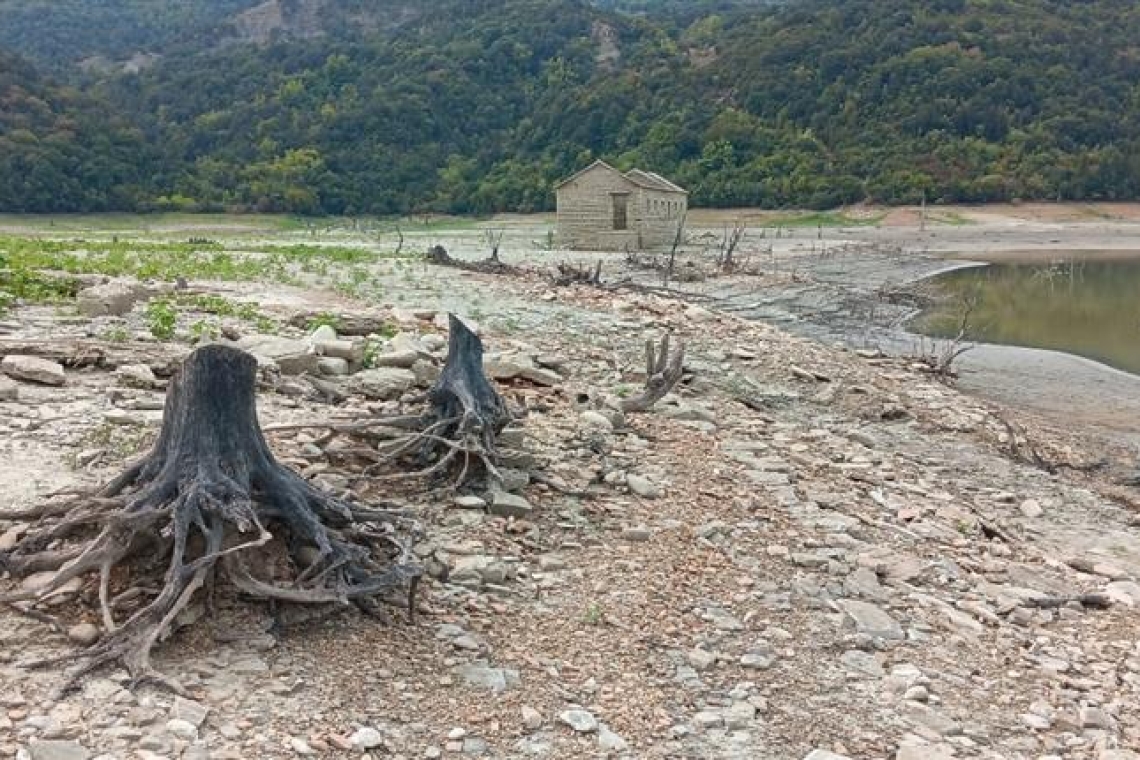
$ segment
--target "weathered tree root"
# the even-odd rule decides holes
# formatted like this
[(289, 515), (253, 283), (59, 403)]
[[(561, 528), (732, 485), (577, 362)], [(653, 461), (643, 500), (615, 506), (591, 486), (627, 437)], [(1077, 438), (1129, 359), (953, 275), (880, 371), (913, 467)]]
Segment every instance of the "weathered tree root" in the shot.
[[(320, 491), (275, 460), (258, 425), (255, 404), (255, 358), (227, 345), (208, 345), (192, 353), (170, 385), (160, 437), (149, 454), (90, 497), (75, 499), (69, 511), (45, 510), (14, 549), (0, 556), (0, 567), (19, 577), (38, 571), (55, 571), (50, 580), (37, 588), (0, 595), (0, 602), (36, 601), (52, 594), (73, 578), (96, 573), (104, 634), (100, 641), (83, 651), (37, 665), (76, 660), (61, 690), (66, 691), (94, 669), (117, 662), (124, 665), (134, 681), (152, 680), (179, 691), (177, 683), (152, 669), (149, 658), (154, 645), (170, 634), (176, 617), (203, 585), (225, 577), (239, 590), (255, 597), (297, 603), (366, 602), (392, 589), (407, 587), (412, 595), (421, 572), (411, 554), (411, 539), (397, 529), (415, 527), (400, 514), (344, 503)], [(252, 568), (268, 565), (259, 549), (279, 536), (288, 555), (287, 580), (259, 577)], [(122, 598), (141, 598), (141, 605), (123, 621), (115, 613)]]
[(620, 405), (623, 412), (641, 412), (649, 409), (672, 390), (683, 376), (684, 344), (680, 343), (674, 352), (670, 353), (670, 338), (667, 332), (661, 340), (659, 349), (655, 352), (653, 341), (646, 341), (646, 378), (643, 390), (637, 395), (622, 400)]

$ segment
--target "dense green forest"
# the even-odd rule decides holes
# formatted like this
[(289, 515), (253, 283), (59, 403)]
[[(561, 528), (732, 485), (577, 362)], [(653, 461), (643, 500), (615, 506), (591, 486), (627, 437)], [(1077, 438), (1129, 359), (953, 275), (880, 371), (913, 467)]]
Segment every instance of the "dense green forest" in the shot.
[[(0, 61), (0, 210), (219, 209), (365, 214), (547, 210), (553, 203), (551, 183), (597, 157), (662, 172), (691, 189), (694, 204), (828, 207), (853, 202), (977, 202), (1017, 199), (1136, 199), (1140, 193), (1140, 8), (1129, 0), (811, 0), (772, 3), (755, 0), (433, 0), (429, 4), (394, 0), (220, 0), (183, 4), (168, 0), (59, 0), (55, 18), (29, 12), (45, 0), (0, 0), (0, 43), (69, 85), (50, 83), (14, 58)], [(139, 71), (59, 65), (95, 56), (125, 62), (137, 53), (162, 53)], [(94, 42), (71, 30), (92, 7), (91, 26), (109, 30)]]

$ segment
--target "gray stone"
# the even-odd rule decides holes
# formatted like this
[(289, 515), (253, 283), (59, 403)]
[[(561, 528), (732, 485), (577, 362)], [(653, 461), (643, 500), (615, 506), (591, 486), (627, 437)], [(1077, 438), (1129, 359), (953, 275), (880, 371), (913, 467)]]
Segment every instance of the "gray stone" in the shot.
[(558, 385), (562, 379), (556, 372), (538, 367), (531, 357), (521, 354), (487, 354), (484, 359), (484, 370), (488, 377), (497, 381), (503, 381), (515, 379), (522, 379), (527, 380), (537, 385), (550, 386)]
[(209, 707), (199, 702), (178, 696), (176, 696), (171, 711), (171, 717), (181, 719), (191, 724), (196, 728), (200, 728), (203, 724), (209, 712)]
[(376, 354), (372, 357), (371, 364), (373, 368), (384, 368), (389, 367), (411, 369), (417, 361), (421, 359), (419, 352), (412, 350), (399, 350), (397, 351), (390, 351)]
[(307, 340), (296, 340), (272, 335), (254, 334), (238, 340), (238, 347), (258, 357), (273, 361), (283, 375), (296, 375), (317, 372), (319, 357), (314, 351), (312, 346)]
[(198, 738), (198, 728), (188, 721), (180, 718), (172, 718), (166, 722), (166, 730), (175, 737), (188, 741), (192, 741)]
[(30, 760), (88, 760), (90, 754), (88, 750), (79, 743), (72, 741), (49, 740), (31, 741), (28, 747)]
[(382, 734), (374, 728), (370, 727), (361, 727), (354, 732), (349, 738), (349, 742), (358, 750), (367, 750), (374, 749), (383, 745), (384, 741)]
[(502, 490), (511, 493), (516, 493), (529, 486), (530, 478), (529, 473), (524, 470), (519, 470), (507, 467), (499, 467), (499, 484)]
[(0, 375), (0, 402), (14, 402), (19, 400), (19, 385), (11, 379), (5, 375)]
[(1117, 581), (1107, 584), (1104, 590), (1105, 594), (1110, 597), (1113, 601), (1130, 606), (1140, 605), (1140, 583), (1132, 581)]
[(1036, 518), (1042, 516), (1044, 512), (1039, 502), (1033, 499), (1027, 499), (1021, 503), (1019, 508), (1022, 515), (1028, 518)]
[(338, 336), (335, 329), (331, 325), (323, 324), (313, 330), (309, 337), (309, 341), (314, 344), (320, 344), (324, 342), (337, 340)]
[(687, 660), (692, 667), (698, 671), (702, 671), (707, 670), (715, 666), (718, 658), (716, 654), (703, 649), (696, 648), (687, 653)]
[(522, 719), (524, 727), (531, 731), (539, 729), (543, 723), (543, 719), (541, 713), (535, 709), (529, 706), (523, 706), (521, 710)]
[(890, 615), (880, 608), (870, 603), (850, 599), (838, 601), (840, 606), (852, 621), (859, 632), (875, 637), (890, 640), (903, 640), (905, 635), (900, 625)]
[(962, 728), (957, 722), (941, 713), (933, 708), (923, 704), (911, 701), (905, 701), (900, 711), (904, 718), (916, 725), (924, 727), (937, 734), (944, 736), (954, 736), (962, 733)]
[(756, 716), (756, 709), (754, 705), (747, 701), (741, 700), (736, 700), (729, 708), (724, 711), (724, 719), (725, 727), (730, 730), (737, 730), (749, 728)]
[(886, 597), (886, 593), (875, 572), (869, 568), (861, 567), (851, 573), (844, 581), (844, 588), (847, 593), (867, 599), (874, 600), (881, 600)]
[(620, 736), (612, 731), (603, 724), (599, 724), (597, 735), (599, 749), (606, 752), (625, 752), (628, 748), (628, 743)]
[(350, 372), (350, 366), (347, 360), (339, 357), (334, 357), (324, 356), (319, 359), (317, 364), (318, 372), (322, 375), (335, 377), (348, 375)]
[(655, 499), (662, 495), (662, 490), (659, 486), (643, 476), (630, 474), (627, 479), (627, 485), (633, 493), (644, 498)]
[(848, 650), (841, 657), (841, 662), (850, 671), (859, 674), (872, 677), (883, 677), (884, 669), (878, 659), (870, 653), (859, 650)]
[(7, 355), (0, 362), (0, 372), (14, 379), (51, 386), (63, 386), (66, 381), (65, 369), (59, 364), (39, 357), (20, 355)]
[(148, 289), (138, 283), (118, 282), (111, 282), (89, 287), (77, 292), (77, 307), (80, 313), (87, 317), (112, 316), (121, 316), (130, 312), (136, 303), (148, 294)]
[(598, 720), (589, 712), (582, 709), (570, 709), (560, 713), (559, 718), (561, 722), (569, 726), (575, 731), (581, 733), (590, 733), (598, 730)]
[(315, 344), (315, 352), (323, 357), (340, 358), (352, 364), (359, 364), (364, 361), (365, 351), (365, 344), (360, 341), (338, 339), (336, 340), (326, 340)]
[(296, 754), (304, 756), (310, 756), (316, 754), (310, 745), (305, 741), (297, 737), (289, 737), (288, 742), (289, 746)]
[(485, 663), (472, 663), (460, 667), (457, 671), (459, 675), (468, 686), (497, 693), (504, 691), (518, 683), (519, 679), (517, 671), (500, 668), (494, 668)]
[(491, 493), (491, 499), (488, 509), (490, 514), (503, 517), (528, 518), (534, 513), (534, 507), (522, 496), (501, 491), (496, 491)]
[(409, 369), (395, 368), (378, 368), (364, 371), (356, 375), (354, 379), (355, 386), (360, 393), (369, 398), (379, 400), (394, 400), (413, 387), (416, 380), (415, 376)]
[(159, 384), (157, 377), (148, 365), (141, 364), (119, 366), (115, 373), (120, 385), (128, 387), (143, 389), (155, 389)]
[(622, 530), (621, 534), (621, 538), (627, 541), (634, 542), (642, 542), (649, 541), (652, 537), (652, 532), (649, 528), (640, 526), (634, 527), (627, 527)]
[(488, 503), (481, 497), (470, 495), (457, 496), (453, 501), (456, 507), (463, 509), (485, 509)]
[(1081, 707), (1079, 714), (1079, 721), (1082, 728), (1110, 731), (1114, 730), (1115, 721), (1107, 712), (1099, 708), (1091, 707)]
[(906, 744), (900, 746), (895, 756), (895, 760), (954, 760), (954, 748), (946, 744)]
[(441, 368), (433, 362), (423, 359), (419, 359), (412, 365), (411, 370), (416, 378), (416, 385), (419, 387), (430, 387), (437, 381), (441, 374)]
[(754, 651), (743, 654), (740, 659), (740, 665), (746, 668), (756, 670), (765, 670), (771, 668), (775, 662), (776, 658), (772, 652), (768, 651)]
[(70, 640), (82, 646), (88, 646), (96, 642), (100, 638), (101, 632), (98, 626), (90, 623), (80, 623), (68, 628), (67, 635)]
[(815, 749), (806, 756), (803, 760), (852, 760), (850, 757), (821, 749)]

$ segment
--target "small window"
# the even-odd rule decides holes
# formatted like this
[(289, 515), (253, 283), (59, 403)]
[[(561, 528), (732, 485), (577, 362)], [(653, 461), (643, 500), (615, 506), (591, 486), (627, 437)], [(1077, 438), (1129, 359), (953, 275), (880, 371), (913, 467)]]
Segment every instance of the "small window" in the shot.
[(613, 230), (618, 231), (623, 231), (628, 229), (628, 194), (612, 194), (613, 206)]

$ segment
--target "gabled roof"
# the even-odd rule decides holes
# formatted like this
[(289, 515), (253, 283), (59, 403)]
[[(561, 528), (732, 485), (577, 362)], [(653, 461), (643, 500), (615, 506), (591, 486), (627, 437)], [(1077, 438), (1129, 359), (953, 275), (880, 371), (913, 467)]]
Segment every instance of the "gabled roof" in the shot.
[(661, 191), (687, 194), (687, 191), (658, 174), (637, 169), (633, 169), (623, 174), (607, 163), (599, 159), (579, 171), (555, 184), (554, 189), (559, 189), (588, 172), (597, 168), (603, 168), (623, 178), (639, 187)]
[(648, 172), (638, 169), (632, 169), (623, 176), (642, 187), (668, 192), (687, 193), (685, 190), (656, 173)]
[(556, 190), (573, 181), (583, 175), (597, 168), (603, 168), (611, 172), (627, 179), (622, 173), (604, 161), (599, 159), (577, 172), (555, 184), (554, 189)]

